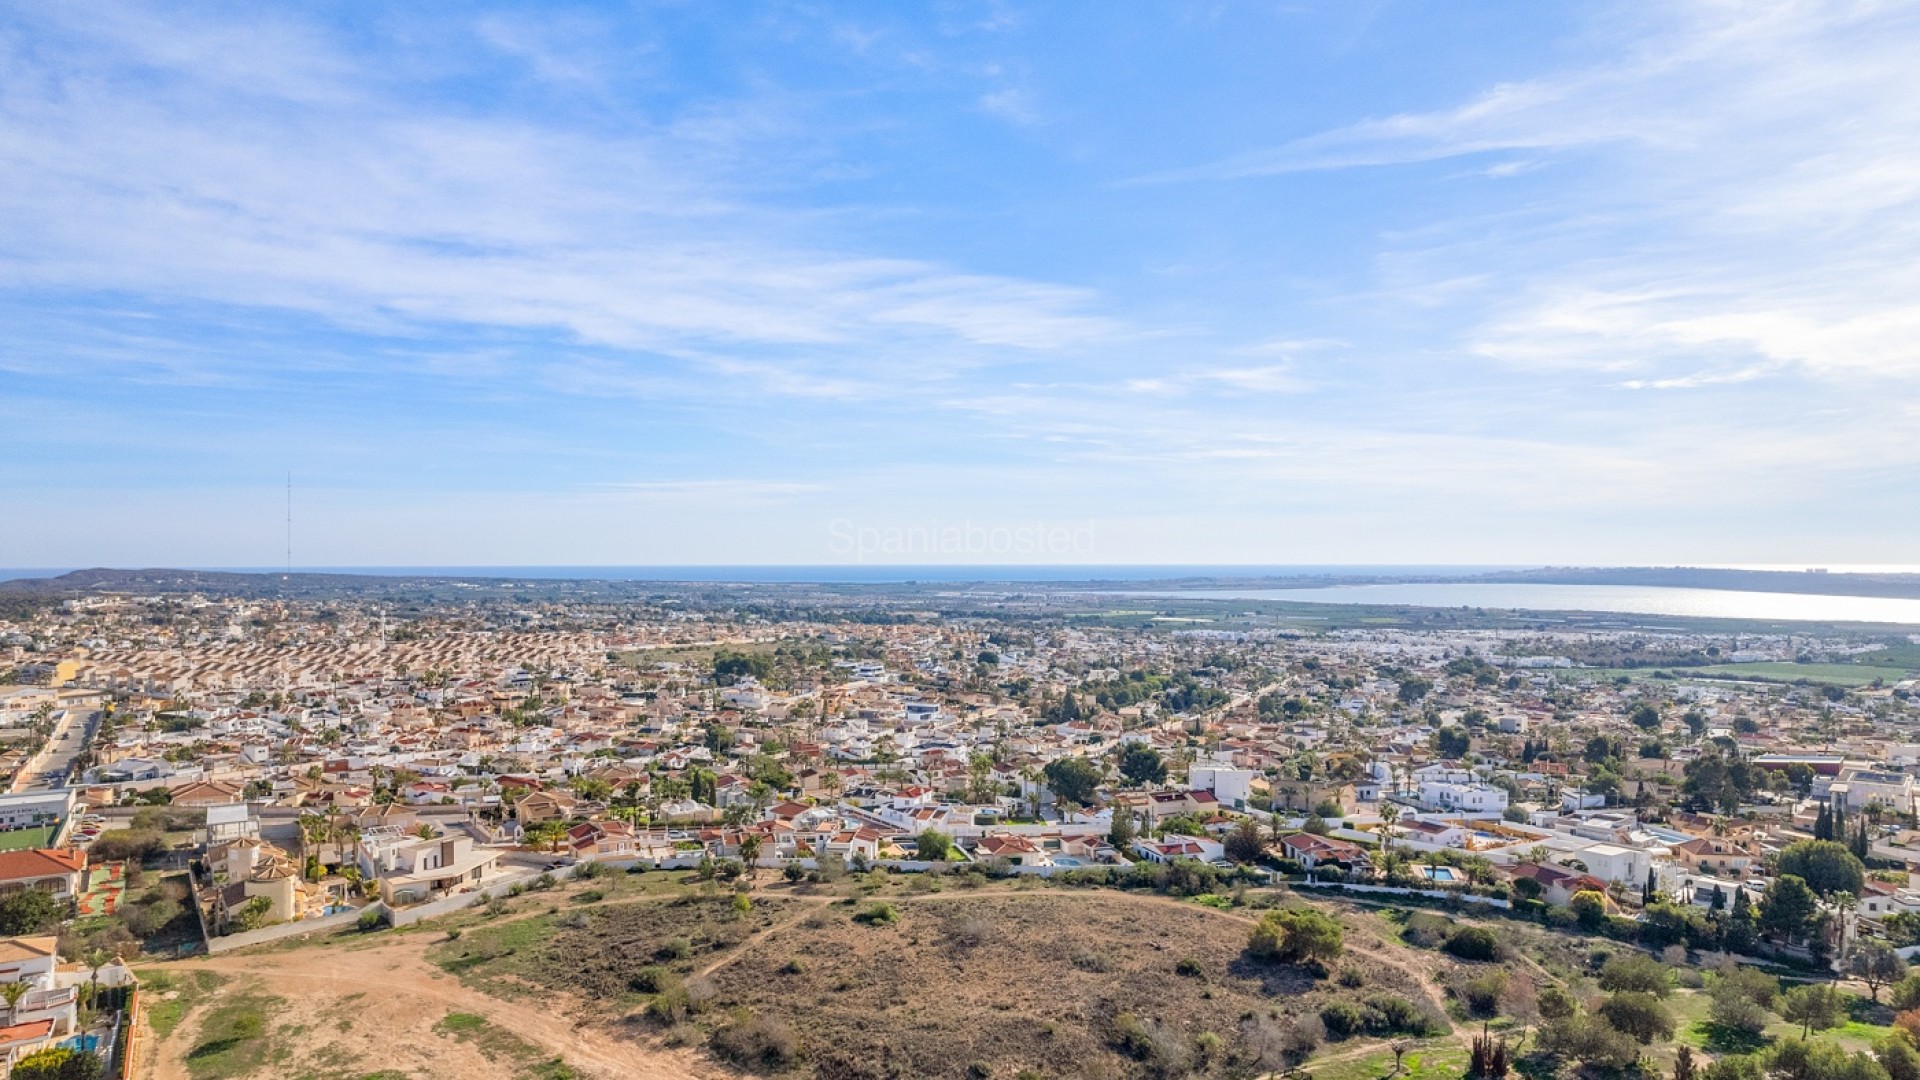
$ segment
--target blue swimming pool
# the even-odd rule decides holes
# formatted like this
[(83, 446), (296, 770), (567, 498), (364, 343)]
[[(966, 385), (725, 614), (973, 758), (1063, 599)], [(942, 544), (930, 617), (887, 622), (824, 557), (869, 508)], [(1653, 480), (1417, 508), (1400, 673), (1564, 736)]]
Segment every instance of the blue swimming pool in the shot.
[(59, 1047), (86, 1052), (94, 1052), (98, 1050), (100, 1043), (100, 1036), (93, 1034), (83, 1034), (70, 1037), (58, 1043)]
[(1458, 876), (1452, 868), (1444, 866), (1428, 866), (1422, 868), (1424, 876), (1432, 881), (1442, 883), (1451, 883), (1458, 880)]

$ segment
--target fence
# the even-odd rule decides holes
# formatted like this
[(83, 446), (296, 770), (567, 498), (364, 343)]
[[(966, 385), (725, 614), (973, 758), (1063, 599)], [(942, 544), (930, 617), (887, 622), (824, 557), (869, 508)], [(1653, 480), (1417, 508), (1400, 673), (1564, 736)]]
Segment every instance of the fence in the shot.
[(217, 954), (312, 933), (324, 933), (354, 925), (366, 911), (383, 911), (385, 906), (377, 901), (365, 907), (315, 919), (310, 919), (278, 924), (243, 933), (212, 937), (207, 940), (208, 953)]
[(1421, 889), (1340, 882), (1308, 881), (1287, 881), (1290, 886), (1297, 888), (1343, 889), (1356, 892), (1408, 896), (1417, 896), (1440, 900), (1455, 900), (1466, 903), (1476, 903), (1509, 910), (1512, 906), (1509, 900), (1466, 893), (1434, 889)]
[(388, 908), (388, 920), (394, 927), (401, 927), (466, 908), (493, 898), (506, 895), (514, 888), (538, 879), (543, 872), (560, 881), (571, 879), (576, 872), (578, 863), (539, 873), (529, 873), (498, 881), (481, 889), (450, 895), (439, 900), (403, 908)]

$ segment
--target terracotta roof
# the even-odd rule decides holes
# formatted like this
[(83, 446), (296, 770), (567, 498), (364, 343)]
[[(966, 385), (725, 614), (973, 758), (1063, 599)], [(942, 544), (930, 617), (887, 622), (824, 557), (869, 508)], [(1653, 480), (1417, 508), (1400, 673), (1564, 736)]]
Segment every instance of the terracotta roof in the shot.
[(28, 879), (73, 873), (84, 869), (88, 863), (84, 852), (66, 849), (28, 849), (24, 850), (0, 852), (0, 881)]

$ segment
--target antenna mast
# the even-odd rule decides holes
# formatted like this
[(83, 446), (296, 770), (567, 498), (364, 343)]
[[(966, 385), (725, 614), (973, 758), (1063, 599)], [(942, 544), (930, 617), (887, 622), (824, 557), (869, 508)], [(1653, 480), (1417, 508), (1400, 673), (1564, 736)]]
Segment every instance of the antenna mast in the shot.
[(290, 470), (287, 475), (286, 488), (286, 571), (283, 577), (283, 582), (290, 579), (292, 559), (292, 513), (291, 490), (291, 475)]

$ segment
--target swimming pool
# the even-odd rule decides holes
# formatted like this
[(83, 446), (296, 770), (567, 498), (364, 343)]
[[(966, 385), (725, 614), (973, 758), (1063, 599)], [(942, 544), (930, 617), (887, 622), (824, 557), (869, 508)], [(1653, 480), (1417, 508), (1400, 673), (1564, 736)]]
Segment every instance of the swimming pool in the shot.
[(1444, 866), (1428, 866), (1422, 868), (1424, 876), (1433, 882), (1450, 883), (1458, 880), (1458, 876), (1452, 868)]
[(57, 1044), (59, 1047), (87, 1052), (94, 1052), (98, 1050), (100, 1042), (100, 1036), (93, 1034), (83, 1034), (70, 1037)]

